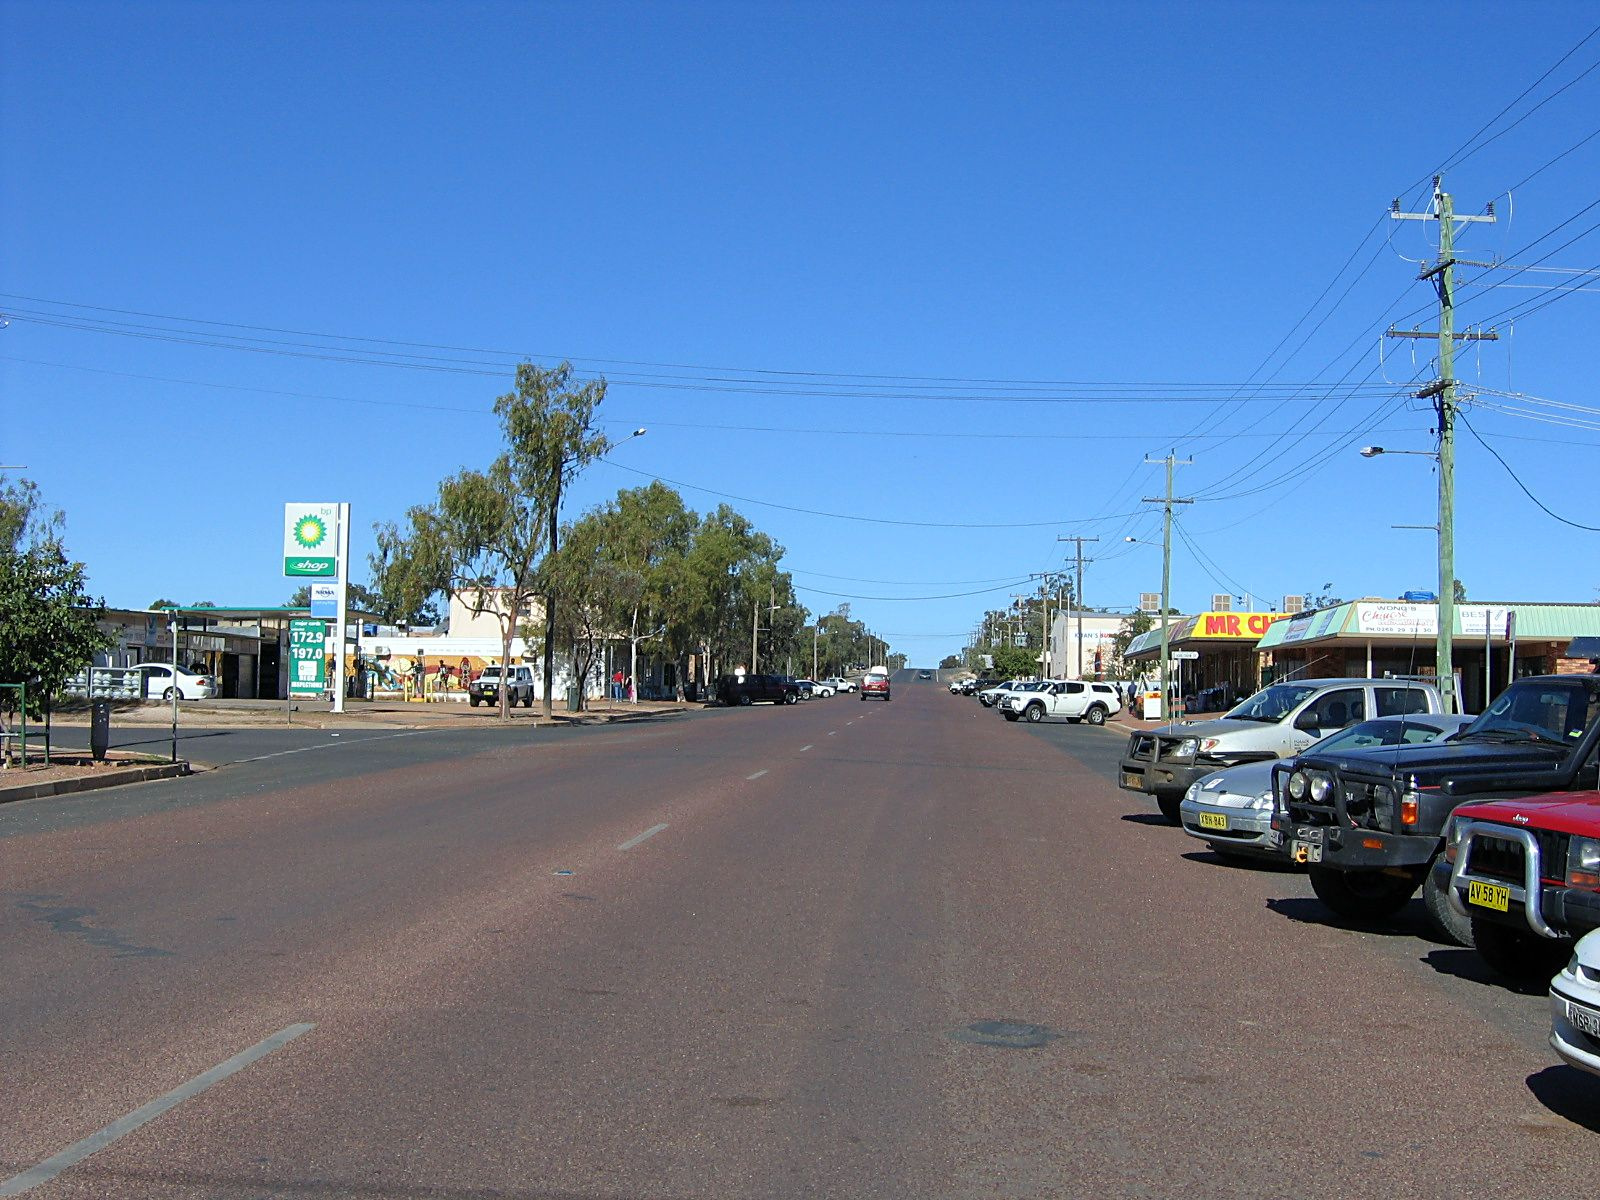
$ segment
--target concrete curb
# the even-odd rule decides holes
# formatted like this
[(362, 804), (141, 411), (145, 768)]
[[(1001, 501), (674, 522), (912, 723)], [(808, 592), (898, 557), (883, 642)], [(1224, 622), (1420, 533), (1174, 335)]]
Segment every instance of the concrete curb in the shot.
[(26, 800), (71, 794), (134, 783), (178, 777), (192, 773), (189, 762), (181, 761), (176, 763), (155, 764), (108, 770), (93, 775), (28, 784), (0, 786), (0, 804)]

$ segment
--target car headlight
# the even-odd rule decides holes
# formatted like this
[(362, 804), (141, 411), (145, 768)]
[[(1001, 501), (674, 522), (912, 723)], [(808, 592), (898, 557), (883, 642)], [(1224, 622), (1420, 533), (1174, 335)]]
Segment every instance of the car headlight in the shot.
[(1188, 786), (1185, 793), (1185, 800), (1192, 802), (1197, 800), (1201, 787), (1200, 782), (1196, 781)]
[(1600, 840), (1575, 836), (1570, 839), (1566, 875), (1568, 885), (1600, 890)]
[(1304, 799), (1308, 792), (1308, 779), (1305, 773), (1301, 771), (1295, 771), (1290, 776), (1287, 786), (1288, 793), (1291, 798), (1297, 800)]
[(1174, 753), (1174, 757), (1193, 757), (1198, 749), (1198, 740), (1194, 738), (1184, 738), (1178, 745)]
[(1219, 738), (1204, 738), (1199, 743), (1199, 750), (1203, 753), (1208, 753), (1221, 743)]
[(1274, 792), (1269, 789), (1262, 792), (1252, 800), (1249, 806), (1252, 810), (1260, 811), (1271, 810), (1274, 806)]
[(1324, 803), (1331, 793), (1333, 786), (1331, 778), (1321, 774), (1313, 774), (1309, 777), (1308, 786), (1311, 799), (1317, 803)]

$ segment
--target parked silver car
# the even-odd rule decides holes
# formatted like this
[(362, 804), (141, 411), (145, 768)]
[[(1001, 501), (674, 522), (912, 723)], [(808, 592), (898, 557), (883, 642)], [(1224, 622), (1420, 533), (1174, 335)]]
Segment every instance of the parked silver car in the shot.
[[(1284, 851), (1267, 844), (1273, 809), (1272, 774), (1279, 761), (1266, 759), (1214, 772), (1190, 785), (1179, 807), (1180, 823), (1187, 834), (1207, 842), (1220, 856), (1247, 855), (1287, 861)], [(1448, 737), (1476, 718), (1429, 713), (1376, 718), (1339, 730), (1308, 748), (1306, 752), (1342, 751), (1431, 742)]]

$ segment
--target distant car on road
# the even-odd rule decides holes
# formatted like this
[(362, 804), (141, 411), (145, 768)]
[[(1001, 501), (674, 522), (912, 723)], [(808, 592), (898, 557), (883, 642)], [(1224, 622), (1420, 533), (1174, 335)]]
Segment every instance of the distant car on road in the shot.
[(928, 671), (920, 671), (918, 677), (920, 681), (930, 681), (933, 677), (932, 673)]
[(810, 687), (813, 697), (829, 697), (835, 694), (836, 689), (830, 681), (826, 680), (813, 681), (808, 679), (797, 680), (803, 687)]
[(847, 693), (856, 691), (858, 686), (854, 681), (841, 677), (831, 677), (821, 682), (831, 685), (837, 693)]
[(886, 671), (873, 670), (864, 677), (859, 697), (863, 702), (869, 698), (879, 698), (887, 702), (891, 700), (891, 692), (890, 677)]
[(468, 692), (469, 703), (473, 708), (485, 703), (498, 705), (500, 688), (504, 685), (509, 691), (508, 707), (514, 707), (520, 699), (524, 707), (531, 707), (534, 699), (534, 685), (532, 668), (526, 665), (514, 665), (507, 669), (495, 665), (486, 667), (470, 685)]
[(997, 682), (991, 680), (984, 683), (975, 693), (980, 703), (985, 707), (993, 707), (1004, 698), (1005, 694), (1015, 689), (1020, 688), (1025, 681), (1009, 680)]
[(800, 690), (797, 684), (780, 676), (772, 675), (750, 674), (742, 676), (723, 676), (717, 681), (716, 696), (719, 703), (730, 706), (747, 706), (759, 701), (777, 704), (796, 704), (800, 699)]
[[(144, 693), (146, 697), (170, 700), (174, 698), (173, 667), (169, 663), (148, 662), (139, 664), (136, 668), (144, 678)], [(217, 693), (214, 677), (207, 674), (195, 673), (179, 665), (177, 669), (176, 698), (180, 700), (212, 699)]]
[(1078, 680), (1051, 680), (1009, 693), (1001, 702), (1002, 715), (1012, 722), (1021, 718), (1036, 724), (1049, 718), (1060, 718), (1072, 723), (1086, 721), (1092, 725), (1103, 725), (1108, 717), (1121, 711), (1122, 705), (1116, 689), (1112, 684)]

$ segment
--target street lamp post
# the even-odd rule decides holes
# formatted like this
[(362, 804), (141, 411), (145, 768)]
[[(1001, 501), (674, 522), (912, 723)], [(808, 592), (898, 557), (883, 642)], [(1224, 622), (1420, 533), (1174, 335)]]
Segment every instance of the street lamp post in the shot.
[(1436, 682), (1447, 711), (1460, 711), (1459, 699), (1455, 694), (1453, 660), (1453, 638), (1455, 587), (1453, 541), (1453, 489), (1446, 484), (1446, 464), (1441, 452), (1390, 449), (1380, 446), (1366, 446), (1359, 451), (1363, 457), (1370, 458), (1390, 454), (1417, 456), (1433, 459), (1440, 467), (1440, 484), (1438, 500), (1438, 522), (1432, 526), (1405, 526), (1409, 528), (1433, 528), (1437, 534), (1438, 546), (1439, 591), (1436, 603)]

